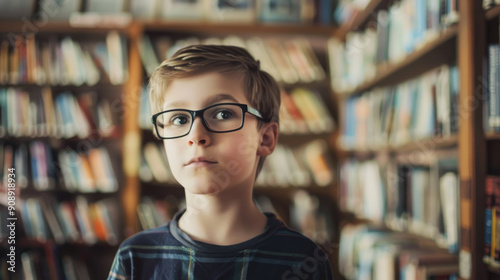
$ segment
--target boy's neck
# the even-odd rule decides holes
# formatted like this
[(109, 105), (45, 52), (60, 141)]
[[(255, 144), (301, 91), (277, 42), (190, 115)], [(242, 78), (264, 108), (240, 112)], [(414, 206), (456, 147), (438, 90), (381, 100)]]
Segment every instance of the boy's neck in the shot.
[(220, 193), (216, 195), (199, 195), (186, 192), (186, 211), (181, 217), (179, 221), (179, 228), (190, 236), (194, 240), (216, 245), (222, 245), (224, 246), (237, 244), (248, 240), (264, 232), (265, 227), (267, 223), (267, 218), (256, 206), (253, 202), (250, 195), (232, 195), (229, 193)]

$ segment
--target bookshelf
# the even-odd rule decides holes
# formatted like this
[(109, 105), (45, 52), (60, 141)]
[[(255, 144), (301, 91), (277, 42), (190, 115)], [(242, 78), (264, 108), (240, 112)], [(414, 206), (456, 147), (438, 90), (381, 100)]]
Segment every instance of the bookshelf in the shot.
[[(62, 279), (76, 274), (93, 278), (105, 278), (119, 244), (124, 237), (121, 196), (123, 187), (128, 180), (121, 163), (126, 157), (122, 140), (128, 131), (121, 119), (127, 116), (127, 107), (122, 104), (128, 88), (126, 59), (121, 57), (107, 68), (99, 66), (105, 62), (96, 56), (94, 46), (106, 51), (114, 44), (113, 51), (128, 56), (127, 45), (129, 30), (124, 27), (88, 28), (71, 26), (66, 23), (49, 23), (36, 25), (32, 22), (1, 22), (0, 37), (3, 43), (2, 56), (2, 77), (8, 77), (0, 83), (2, 115), (1, 171), (4, 176), (10, 167), (15, 166), (18, 181), (15, 191), (17, 219), (15, 241), (17, 274), (6, 279), (19, 279), (33, 277), (41, 279)], [(2, 202), (1, 252), (7, 254), (9, 232), (4, 229), (7, 211)], [(7, 191), (6, 177), (2, 176), (2, 200), (7, 201)], [(2, 275), (7, 275), (7, 265), (2, 265)], [(116, 75), (116, 68), (120, 68), (121, 77)]]
[[(482, 1), (456, 1), (458, 5), (458, 22), (441, 31), (437, 37), (405, 56), (402, 60), (386, 64), (377, 64), (375, 75), (350, 89), (335, 92), (344, 100), (364, 96), (373, 89), (401, 83), (413, 78), (441, 64), (456, 61), (458, 66), (460, 94), (457, 103), (459, 107), (458, 116), (460, 123), (457, 133), (446, 137), (433, 137), (421, 140), (411, 140), (403, 145), (366, 148), (356, 148), (344, 149), (340, 152), (342, 161), (353, 160), (361, 162), (384, 161), (388, 159), (407, 158), (427, 145), (432, 144), (432, 151), (430, 155), (439, 161), (448, 157), (450, 153), (457, 157), (457, 169), (460, 201), (457, 205), (461, 211), (458, 220), (458, 250), (454, 251), (458, 265), (454, 272), (462, 279), (499, 279), (500, 275), (497, 264), (483, 261), (485, 241), (485, 176), (498, 176), (500, 168), (497, 155), (499, 151), (498, 133), (487, 127), (489, 99), (483, 94), (489, 94), (488, 87), (492, 82), (488, 80), (488, 44), (498, 43), (498, 18), (500, 14), (500, 6), (495, 6), (485, 11), (482, 7)], [(387, 10), (390, 6), (387, 1), (374, 1), (369, 3), (364, 11), (357, 12), (349, 23), (340, 28), (336, 35), (341, 39), (345, 39), (350, 32), (361, 31), (376, 23), (378, 10)], [(361, 236), (375, 235), (381, 227), (387, 230), (412, 234), (411, 230), (404, 229), (382, 219), (378, 224), (371, 218), (370, 226), (359, 231), (366, 231), (364, 235), (351, 234), (357, 238)], [(379, 246), (381, 256), (387, 256), (391, 259), (398, 255), (386, 247)], [(352, 277), (352, 268), (342, 262), (340, 269)], [(341, 181), (340, 198), (341, 207), (346, 199)], [(340, 248), (341, 257), (353, 257)], [(341, 102), (341, 111), (347, 110), (345, 104)], [(398, 181), (405, 180), (398, 176), (392, 180)], [(386, 207), (390, 207), (390, 201), (384, 201)], [(393, 247), (402, 248), (394, 241)], [(354, 231), (353, 227), (348, 227), (346, 231)], [(417, 231), (417, 235), (426, 235), (421, 231)], [(440, 247), (438, 241), (432, 246)], [(409, 163), (410, 168), (418, 163)]]

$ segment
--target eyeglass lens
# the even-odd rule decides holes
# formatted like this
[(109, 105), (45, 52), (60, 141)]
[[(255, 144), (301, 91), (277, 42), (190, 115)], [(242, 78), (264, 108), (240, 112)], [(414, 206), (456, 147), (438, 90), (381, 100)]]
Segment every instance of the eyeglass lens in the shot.
[[(216, 132), (224, 132), (238, 129), (242, 126), (243, 118), (243, 112), (242, 108), (236, 105), (217, 105), (219, 106), (208, 107), (203, 113), (202, 118), (209, 130)], [(159, 115), (156, 119), (156, 125), (158, 132), (161, 137), (178, 137), (189, 133), (193, 120), (191, 113), (186, 110), (170, 110)]]

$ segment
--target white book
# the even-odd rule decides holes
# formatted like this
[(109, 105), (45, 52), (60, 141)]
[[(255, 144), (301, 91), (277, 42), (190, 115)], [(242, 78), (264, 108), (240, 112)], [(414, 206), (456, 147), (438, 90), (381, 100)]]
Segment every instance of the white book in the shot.
[(107, 34), (106, 41), (108, 51), (109, 63), (110, 71), (109, 76), (111, 84), (115, 85), (120, 84), (124, 81), (126, 68), (124, 70), (124, 51), (122, 47), (122, 44), (120, 36), (117, 31), (112, 31)]
[(446, 172), (440, 179), (440, 185), (441, 205), (443, 210), (443, 214), (445, 229), (447, 244), (449, 248), (456, 246), (458, 242), (458, 236), (459, 202), (459, 188), (457, 174), (450, 172)]

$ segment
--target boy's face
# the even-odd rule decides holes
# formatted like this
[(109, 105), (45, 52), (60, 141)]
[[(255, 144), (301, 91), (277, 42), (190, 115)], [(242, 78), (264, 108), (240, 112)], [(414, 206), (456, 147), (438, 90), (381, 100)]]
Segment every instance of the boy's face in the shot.
[[(262, 130), (257, 128), (258, 121), (256, 116), (246, 113), (244, 125), (240, 130), (224, 133), (215, 133), (207, 131), (199, 117), (194, 118), (191, 130), (188, 135), (179, 138), (164, 140), (164, 144), (170, 167), (175, 178), (188, 192), (199, 194), (214, 194), (229, 188), (235, 188), (247, 186), (252, 186), (259, 156), (266, 155), (259, 147), (262, 140)], [(244, 91), (241, 79), (235, 75), (210, 72), (186, 78), (176, 79), (166, 88), (164, 101), (163, 110), (178, 109), (200, 110), (208, 106), (220, 103), (238, 103), (250, 105), (247, 97)]]

